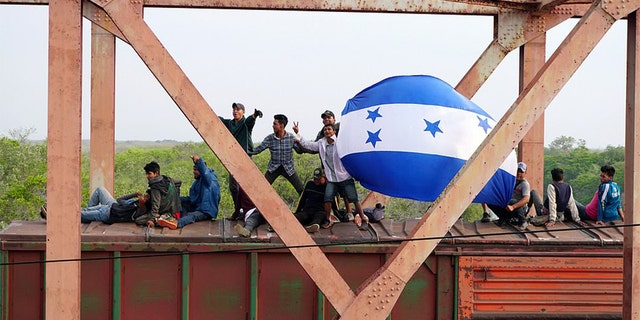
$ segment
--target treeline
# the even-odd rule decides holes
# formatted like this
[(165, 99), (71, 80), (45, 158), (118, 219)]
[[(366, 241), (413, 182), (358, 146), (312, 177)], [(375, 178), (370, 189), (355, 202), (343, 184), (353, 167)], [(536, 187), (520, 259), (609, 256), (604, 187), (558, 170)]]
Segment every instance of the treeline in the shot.
[[(0, 230), (14, 220), (39, 220), (39, 207), (46, 201), (46, 142), (32, 142), (28, 140), (28, 134), (15, 134), (11, 137), (0, 137)], [(116, 197), (130, 192), (146, 190), (147, 184), (143, 167), (146, 163), (155, 160), (161, 165), (161, 173), (183, 181), (182, 195), (186, 195), (193, 180), (192, 165), (189, 155), (198, 154), (206, 161), (207, 165), (216, 171), (221, 185), (220, 217), (231, 216), (233, 209), (233, 203), (228, 190), (228, 172), (205, 143), (186, 142), (170, 147), (132, 147), (116, 152), (114, 192)], [(624, 147), (607, 147), (604, 151), (590, 150), (584, 147), (584, 142), (563, 136), (553, 142), (545, 150), (545, 185), (551, 180), (548, 172), (555, 167), (562, 167), (568, 180), (573, 186), (576, 198), (583, 203), (589, 201), (599, 183), (599, 167), (604, 164), (612, 164), (617, 170), (615, 179), (624, 191)], [(429, 203), (394, 198), (387, 205), (387, 217), (397, 220), (422, 216), (428, 207)], [(303, 181), (310, 180), (314, 169), (320, 165), (319, 156), (306, 154), (300, 155), (294, 153), (297, 172)], [(285, 179), (279, 178), (272, 186), (290, 208), (295, 207), (298, 196), (295, 190)], [(83, 152), (81, 177), (82, 185), (82, 206), (86, 205), (90, 194), (89, 185), (89, 155)], [(463, 213), (463, 219), (470, 221), (477, 219), (482, 215), (481, 206), (473, 204)], [(261, 172), (265, 172), (270, 153), (266, 151), (253, 157), (254, 162)], [(362, 200), (369, 191), (358, 185), (359, 194)]]

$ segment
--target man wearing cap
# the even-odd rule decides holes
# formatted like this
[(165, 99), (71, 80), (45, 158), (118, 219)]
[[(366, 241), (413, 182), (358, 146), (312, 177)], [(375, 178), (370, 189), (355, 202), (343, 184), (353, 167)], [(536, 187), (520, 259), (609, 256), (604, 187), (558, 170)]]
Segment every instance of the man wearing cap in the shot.
[[(321, 115), (322, 120), (324, 129), (324, 125), (331, 124), (334, 126), (336, 135), (338, 134), (340, 122), (336, 123), (335, 116), (333, 112), (329, 110), (325, 110)], [(316, 142), (323, 138), (324, 133), (322, 128), (318, 133), (314, 141)], [(302, 153), (316, 154), (317, 152), (305, 148), (301, 148)], [(293, 128), (295, 134), (298, 134), (298, 127), (296, 124)]]
[[(246, 119), (245, 116), (245, 106), (241, 103), (232, 103), (232, 119), (225, 119), (222, 117), (219, 118), (235, 138), (240, 145), (247, 154), (253, 150), (252, 131), (254, 127), (256, 119), (263, 116), (262, 112), (258, 109), (254, 109), (254, 113)], [(229, 188), (235, 207), (237, 207), (238, 191), (238, 185), (234, 178), (229, 174)]]
[(214, 219), (217, 217), (220, 198), (220, 189), (218, 179), (214, 170), (206, 167), (205, 161), (197, 155), (192, 155), (194, 181), (189, 191), (189, 196), (185, 197), (180, 197), (182, 210), (180, 218), (176, 220), (174, 217), (162, 217), (157, 220), (158, 225), (169, 228), (173, 230), (198, 221)]
[[(324, 125), (331, 124), (334, 126), (335, 134), (337, 135), (339, 131), (340, 123), (336, 121), (335, 116), (333, 112), (329, 110), (325, 110), (321, 115), (322, 120), (324, 129)], [(323, 138), (324, 134), (323, 129), (321, 129), (318, 133), (316, 137), (315, 141), (317, 141)]]
[(326, 178), (322, 168), (316, 168), (313, 173), (313, 180), (308, 182), (306, 184), (298, 202), (294, 215), (309, 233), (317, 232), (325, 220), (324, 195), (326, 187)]
[(288, 122), (288, 118), (282, 114), (276, 114), (272, 125), (273, 133), (265, 137), (260, 145), (256, 147), (253, 151), (249, 151), (250, 155), (258, 154), (269, 148), (271, 156), (265, 174), (267, 181), (271, 184), (280, 176), (284, 176), (292, 185), (296, 190), (298, 194), (301, 194), (304, 187), (294, 168), (293, 151), (294, 149), (297, 153), (301, 153), (299, 144), (294, 143), (294, 136), (290, 132), (286, 132), (285, 128)]
[(515, 185), (510, 202), (506, 207), (501, 207), (494, 205), (489, 205), (489, 207), (499, 218), (497, 225), (502, 226), (505, 222), (509, 222), (511, 218), (516, 218), (519, 229), (524, 230), (527, 228), (528, 224), (525, 217), (528, 210), (528, 203), (530, 199), (531, 188), (529, 183), (525, 178), (527, 167), (524, 162), (519, 162), (517, 166), (516, 184)]

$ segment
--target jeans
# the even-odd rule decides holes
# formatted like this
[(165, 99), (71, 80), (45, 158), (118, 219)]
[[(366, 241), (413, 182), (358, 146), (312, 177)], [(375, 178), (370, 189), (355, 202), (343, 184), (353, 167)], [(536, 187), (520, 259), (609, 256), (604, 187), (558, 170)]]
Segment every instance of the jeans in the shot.
[(292, 185), (298, 194), (300, 195), (304, 189), (304, 185), (299, 177), (295, 171), (291, 176), (287, 174), (283, 166), (279, 166), (274, 172), (265, 171), (265, 176), (266, 180), (271, 184), (280, 176), (285, 177)]
[(110, 212), (111, 206), (116, 201), (110, 193), (103, 187), (99, 187), (95, 189), (90, 198), (87, 207), (81, 209), (81, 222), (85, 223), (93, 221), (100, 221), (104, 222), (108, 220)]
[(327, 182), (324, 197), (324, 202), (332, 202), (336, 194), (340, 194), (345, 196), (349, 202), (354, 202), (358, 201), (358, 197), (355, 185), (355, 179), (351, 178), (340, 182)]
[[(526, 221), (525, 215), (526, 215), (523, 207), (520, 207), (511, 212), (507, 211), (506, 207), (501, 207), (494, 205), (488, 205), (489, 208), (499, 217), (500, 221), (508, 223), (511, 218), (516, 218), (518, 225), (523, 225)], [(512, 205), (518, 202), (514, 199), (511, 199), (509, 204)]]
[(259, 211), (256, 208), (245, 220), (245, 224), (244, 228), (251, 232), (254, 229), (260, 225), (266, 222), (266, 221)]
[(182, 228), (186, 225), (200, 221), (211, 219), (211, 217), (207, 213), (200, 211), (194, 211), (192, 212), (187, 212), (181, 215), (180, 219), (177, 220), (178, 228)]

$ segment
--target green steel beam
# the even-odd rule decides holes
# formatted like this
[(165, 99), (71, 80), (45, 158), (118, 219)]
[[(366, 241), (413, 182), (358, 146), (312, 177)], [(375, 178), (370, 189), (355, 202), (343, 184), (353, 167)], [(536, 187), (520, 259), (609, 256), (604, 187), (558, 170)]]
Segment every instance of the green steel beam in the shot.
[[(1, 288), (3, 288), (0, 292), (0, 315), (2, 315), (2, 319), (8, 319), (7, 300), (7, 295), (4, 289), (7, 288), (8, 290), (7, 283), (7, 279), (8, 265), (2, 265), (0, 272), (0, 284)], [(0, 263), (4, 263), (8, 261), (7, 251), (3, 250), (0, 253)]]
[(113, 281), (112, 285), (113, 291), (112, 301), (113, 299), (112, 316), (112, 320), (120, 320), (121, 310), (121, 280), (122, 276), (121, 263), (121, 251), (117, 251), (113, 253)]
[(249, 315), (249, 319), (253, 320), (257, 320), (258, 294), (258, 275), (259, 271), (258, 264), (258, 255), (255, 251), (250, 254), (250, 298)]
[(324, 320), (325, 298), (324, 294), (319, 290), (321, 289), (317, 288), (317, 314), (316, 319), (319, 320)]
[(190, 306), (189, 295), (190, 284), (189, 277), (189, 271), (190, 267), (189, 260), (189, 254), (182, 254), (182, 268), (181, 272), (182, 276), (182, 295), (181, 314), (182, 320), (189, 320), (189, 304)]

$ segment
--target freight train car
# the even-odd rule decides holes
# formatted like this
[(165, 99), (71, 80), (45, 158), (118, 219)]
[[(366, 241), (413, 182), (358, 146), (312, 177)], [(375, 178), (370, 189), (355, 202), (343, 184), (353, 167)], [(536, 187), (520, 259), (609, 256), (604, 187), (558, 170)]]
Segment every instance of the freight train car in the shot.
[[(219, 220), (199, 222), (179, 230), (141, 228), (130, 223), (108, 225), (97, 222), (82, 225), (81, 300), (81, 319), (333, 319), (337, 313), (274, 232), (269, 232), (265, 226), (256, 229), (250, 238), (238, 237), (233, 228), (234, 222)], [(603, 228), (584, 228), (572, 223), (558, 223), (553, 228), (530, 227), (524, 233), (510, 226), (499, 227), (492, 223), (458, 221), (407, 284), (391, 314), (392, 319), (622, 319), (622, 264), (623, 226), (614, 224)], [(45, 221), (20, 222), (16, 220), (0, 233), (1, 249), (1, 319), (43, 319), (45, 307), (45, 268), (56, 261), (45, 262)], [(359, 230), (351, 223), (340, 223), (311, 235), (353, 291), (379, 268), (417, 224), (417, 220), (394, 221), (384, 220), (370, 225), (368, 230)]]

